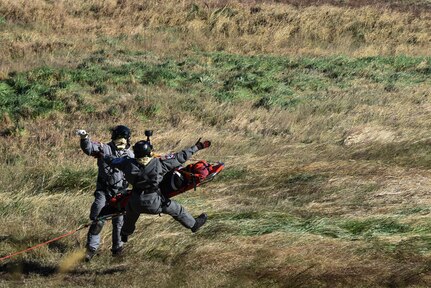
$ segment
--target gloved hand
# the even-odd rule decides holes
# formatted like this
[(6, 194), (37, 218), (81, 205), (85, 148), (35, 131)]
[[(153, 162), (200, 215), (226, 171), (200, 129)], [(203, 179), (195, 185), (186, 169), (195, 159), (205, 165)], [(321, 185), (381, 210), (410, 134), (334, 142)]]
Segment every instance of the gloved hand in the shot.
[(197, 146), (198, 150), (201, 150), (207, 148), (211, 146), (211, 142), (208, 140), (203, 141), (205, 142), (201, 142), (201, 138), (199, 138), (195, 145)]
[(79, 129), (77, 130), (76, 131), (76, 135), (80, 136), (82, 140), (83, 139), (84, 139), (88, 137), (88, 133), (84, 130), (83, 129)]
[(104, 153), (102, 149), (99, 149), (99, 151), (95, 151), (90, 155), (97, 159), (103, 158), (104, 157)]

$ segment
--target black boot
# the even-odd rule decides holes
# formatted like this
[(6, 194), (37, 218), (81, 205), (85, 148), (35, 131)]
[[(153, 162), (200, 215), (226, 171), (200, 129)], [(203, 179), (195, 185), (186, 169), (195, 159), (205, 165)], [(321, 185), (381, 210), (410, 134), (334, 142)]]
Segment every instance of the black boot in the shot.
[(202, 214), (198, 216), (195, 220), (196, 221), (194, 225), (191, 229), (191, 230), (193, 233), (198, 231), (200, 227), (204, 225), (208, 217), (207, 214), (203, 213)]
[(111, 249), (112, 255), (113, 257), (122, 256), (124, 252), (124, 250), (123, 246), (121, 246), (116, 249)]
[(90, 250), (92, 249), (87, 248), (86, 254), (84, 259), (85, 261), (86, 262), (92, 261), (90, 260), (96, 255), (96, 251), (94, 250)]

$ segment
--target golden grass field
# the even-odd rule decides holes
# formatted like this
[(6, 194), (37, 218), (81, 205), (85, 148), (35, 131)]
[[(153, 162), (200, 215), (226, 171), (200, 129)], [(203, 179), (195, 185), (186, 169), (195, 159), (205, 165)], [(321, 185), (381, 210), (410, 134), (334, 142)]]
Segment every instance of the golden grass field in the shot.
[(48, 240), (72, 230), (87, 222), (97, 175), (95, 160), (81, 152), (75, 129), (86, 129), (93, 140), (110, 141), (110, 128), (121, 123), (132, 128), (132, 142), (144, 138), (144, 129), (154, 129), (153, 144), (160, 153), (175, 151), (194, 144), (199, 137), (212, 140), (213, 146), (192, 158), (225, 162), (226, 168), (215, 181), (175, 198), (195, 216), (204, 211), (210, 215), (207, 224), (194, 235), (168, 217), (142, 215), (122, 257), (112, 258), (110, 252), (110, 223), (103, 229), (100, 253), (89, 263), (81, 263), (86, 230), (0, 263), (0, 287), (279, 287), (431, 287), (430, 155), (431, 133), (431, 12), (428, 1), (319, 1), (279, 1), (149, 1), (127, 0), (84, 1), (0, 0), (0, 184), (0, 257)]

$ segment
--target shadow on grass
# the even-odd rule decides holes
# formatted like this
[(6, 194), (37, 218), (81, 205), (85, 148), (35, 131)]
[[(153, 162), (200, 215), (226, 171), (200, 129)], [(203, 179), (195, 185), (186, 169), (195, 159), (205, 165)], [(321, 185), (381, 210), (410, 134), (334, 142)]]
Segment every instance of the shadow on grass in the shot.
[(104, 275), (111, 275), (117, 273), (125, 272), (125, 271), (129, 269), (125, 266), (118, 266), (114, 267), (111, 267), (103, 269), (97, 270), (99, 271), (94, 271), (93, 269), (85, 270), (80, 270), (82, 269), (72, 271), (67, 273), (67, 274), (71, 275), (80, 276), (89, 274)]
[(392, 143), (375, 145), (358, 149), (351, 152), (351, 158), (355, 160), (377, 160), (389, 164), (394, 164), (406, 167), (410, 167), (431, 168), (431, 158), (429, 151), (430, 141), (420, 141), (422, 142), (412, 143), (405, 142), (399, 143)]
[[(46, 265), (39, 263), (35, 261), (16, 261), (4, 264), (0, 266), (0, 275), (4, 275), (6, 279), (7, 278), (15, 279), (20, 276), (37, 275), (45, 277), (49, 277), (55, 274), (60, 273), (57, 265)], [(83, 269), (79, 268), (71, 271), (66, 274), (78, 276), (83, 275), (110, 275), (123, 272), (127, 270), (127, 267), (121, 265), (102, 269), (98, 269), (95, 271), (92, 269)]]
[(35, 274), (47, 277), (52, 275), (57, 272), (57, 267), (52, 265), (43, 265), (39, 263), (32, 261), (21, 261), (17, 262), (12, 262), (4, 264), (0, 266), (0, 274), (20, 275), (24, 275)]

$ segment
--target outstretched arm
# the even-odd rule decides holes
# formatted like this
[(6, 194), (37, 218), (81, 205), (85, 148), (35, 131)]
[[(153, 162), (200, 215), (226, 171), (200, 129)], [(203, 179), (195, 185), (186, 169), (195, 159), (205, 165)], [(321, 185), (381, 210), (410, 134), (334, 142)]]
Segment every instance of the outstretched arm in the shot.
[(203, 142), (202, 143), (199, 138), (197, 143), (191, 147), (183, 150), (177, 153), (172, 154), (164, 156), (161, 160), (162, 164), (162, 173), (164, 174), (186, 162), (191, 156), (199, 150), (201, 150), (207, 148), (211, 146), (211, 142), (207, 140)]
[(103, 148), (102, 149), (103, 144), (98, 142), (94, 142), (90, 140), (88, 133), (84, 130), (81, 129), (76, 131), (76, 134), (81, 137), (80, 142), (80, 146), (84, 153), (91, 156), (95, 156), (96, 153), (101, 152)]

